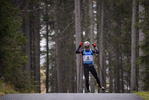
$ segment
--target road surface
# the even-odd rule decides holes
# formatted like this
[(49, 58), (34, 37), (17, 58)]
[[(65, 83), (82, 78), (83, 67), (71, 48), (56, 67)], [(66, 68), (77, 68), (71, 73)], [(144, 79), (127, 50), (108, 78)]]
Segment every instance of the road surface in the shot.
[(124, 93), (50, 93), (48, 94), (11, 94), (0, 97), (0, 100), (144, 100), (138, 96), (134, 94), (128, 93), (130, 94)]

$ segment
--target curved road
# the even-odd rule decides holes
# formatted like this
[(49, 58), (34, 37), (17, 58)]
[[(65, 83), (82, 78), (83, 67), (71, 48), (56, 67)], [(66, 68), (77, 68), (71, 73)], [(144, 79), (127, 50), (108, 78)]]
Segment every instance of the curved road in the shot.
[(143, 99), (138, 96), (134, 94), (128, 93), (130, 94), (122, 93), (51, 93), (47, 94), (11, 94), (0, 97), (0, 100), (145, 100)]

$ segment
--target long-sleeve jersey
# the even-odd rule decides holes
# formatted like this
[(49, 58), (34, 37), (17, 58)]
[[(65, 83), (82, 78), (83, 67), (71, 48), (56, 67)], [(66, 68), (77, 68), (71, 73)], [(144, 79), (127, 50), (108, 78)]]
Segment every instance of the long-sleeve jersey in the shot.
[(83, 64), (87, 65), (85, 64), (89, 65), (93, 65), (93, 54), (96, 53), (94, 54), (99, 54), (99, 51), (97, 49), (93, 50), (94, 49), (89, 49), (89, 51), (84, 50), (86, 49), (81, 49), (81, 51), (79, 46), (77, 50), (76, 49), (76, 54), (82, 54), (83, 56)]

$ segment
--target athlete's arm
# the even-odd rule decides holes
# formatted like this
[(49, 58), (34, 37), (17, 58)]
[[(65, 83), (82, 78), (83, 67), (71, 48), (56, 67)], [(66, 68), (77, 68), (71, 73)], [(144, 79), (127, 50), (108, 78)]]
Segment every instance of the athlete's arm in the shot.
[(94, 53), (99, 54), (99, 51), (95, 44), (93, 42), (92, 46), (93, 44), (94, 50), (91, 51)]
[(94, 51), (92, 48), (92, 52), (98, 54), (99, 54), (99, 49), (98, 51), (97, 46)]
[(81, 42), (77, 49), (75, 53), (78, 54), (82, 53), (84, 51), (79, 49), (81, 48), (81, 47), (83, 43)]
[(81, 50), (78, 48), (75, 53), (78, 54), (82, 53), (81, 54), (83, 53), (83, 49)]

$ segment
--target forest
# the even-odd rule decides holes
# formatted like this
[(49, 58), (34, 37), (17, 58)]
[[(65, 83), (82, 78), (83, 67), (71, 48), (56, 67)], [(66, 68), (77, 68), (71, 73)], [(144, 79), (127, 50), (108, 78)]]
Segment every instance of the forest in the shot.
[[(149, 0), (0, 0), (0, 72), (0, 83), (3, 82), (12, 85), (16, 91), (28, 93), (33, 92), (39, 93), (43, 92), (50, 93), (83, 93), (86, 91), (82, 60), (82, 55), (76, 55), (75, 52), (81, 42), (89, 41), (91, 44), (95, 43), (99, 50), (99, 54), (94, 55), (94, 65), (101, 83), (109, 93), (128, 93), (142, 91), (149, 91)], [(91, 93), (101, 92), (97, 86), (94, 77), (90, 74), (89, 78)], [(41, 84), (45, 84), (45, 90), (41, 89)], [(43, 79), (43, 74), (47, 78)], [(92, 44), (90, 47), (93, 49)]]

